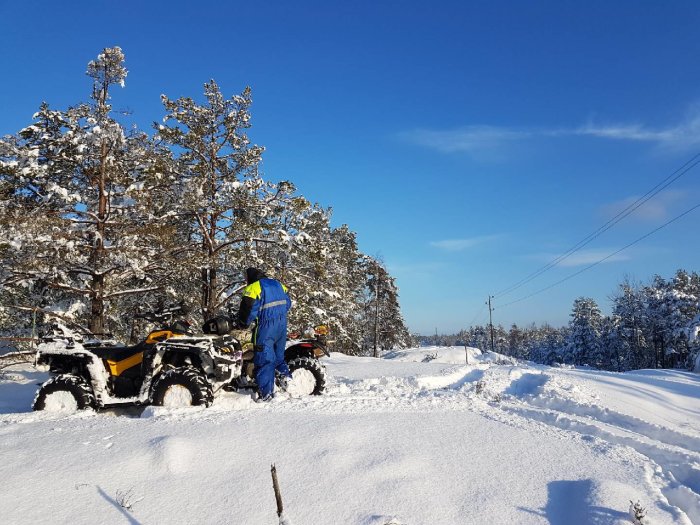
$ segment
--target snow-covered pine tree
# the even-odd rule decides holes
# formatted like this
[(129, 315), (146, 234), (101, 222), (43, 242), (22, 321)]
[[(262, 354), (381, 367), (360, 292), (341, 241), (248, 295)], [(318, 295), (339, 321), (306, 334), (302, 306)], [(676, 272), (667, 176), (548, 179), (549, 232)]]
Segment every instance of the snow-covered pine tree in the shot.
[(669, 353), (667, 352), (666, 367), (680, 367), (685, 365), (690, 353), (689, 335), (688, 328), (693, 319), (700, 313), (700, 276), (694, 272), (690, 273), (680, 268), (673, 278), (669, 300), (671, 304), (671, 315), (669, 326), (671, 333)]
[(281, 246), (285, 251), (279, 253), (277, 263), (280, 273), (279, 277), (289, 288), (294, 301), (294, 307), (290, 313), (289, 323), (296, 331), (305, 332), (320, 324), (330, 324), (329, 313), (326, 308), (328, 303), (327, 286), (329, 265), (328, 263), (330, 232), (329, 211), (318, 205), (313, 205), (304, 199), (299, 199), (283, 213), (283, 222), (280, 226)]
[(621, 371), (647, 366), (653, 362), (652, 347), (647, 343), (645, 326), (648, 321), (643, 296), (638, 286), (632, 283), (630, 279), (625, 279), (619, 286), (618, 291), (613, 297), (612, 325), (606, 339), (606, 345), (609, 351), (611, 360), (610, 366), (612, 370)]
[(700, 372), (700, 313), (689, 324), (687, 330), (689, 346), (689, 355), (686, 361), (686, 367), (690, 370), (696, 372)]
[(363, 323), (365, 327), (363, 342), (364, 353), (368, 354), (385, 350), (406, 347), (410, 341), (410, 335), (405, 325), (398, 302), (398, 291), (394, 278), (390, 276), (383, 264), (378, 259), (368, 257), (365, 264), (366, 280), (365, 296), (363, 312)]
[(332, 278), (337, 287), (335, 291), (337, 295), (329, 306), (338, 327), (334, 334), (338, 347), (347, 349), (352, 353), (357, 353), (360, 347), (361, 337), (363, 327), (360, 322), (361, 308), (365, 283), (364, 262), (366, 257), (358, 250), (356, 235), (346, 224), (331, 230), (331, 239), (333, 267)]
[(643, 291), (647, 322), (645, 328), (645, 335), (650, 344), (650, 351), (647, 360), (638, 367), (640, 368), (662, 368), (666, 367), (667, 354), (672, 346), (673, 332), (671, 326), (675, 322), (671, 319), (675, 316), (672, 283), (656, 274), (650, 284), (644, 287)]
[(91, 104), (80, 104), (65, 111), (52, 110), (45, 102), (35, 115), (33, 124), (0, 142), (0, 176), (3, 198), (7, 200), (4, 206), (1, 237), (10, 247), (4, 252), (9, 258), (3, 280), (4, 287), (36, 287), (41, 296), (52, 296), (52, 308), (61, 308), (75, 317), (85, 319), (92, 333), (106, 332), (106, 304), (116, 299), (137, 294), (141, 295), (160, 289), (151, 272), (153, 257), (159, 250), (158, 237), (146, 218), (138, 215), (143, 185), (153, 166), (148, 140), (141, 134), (126, 134), (124, 128), (111, 116), (110, 87), (123, 84), (127, 73), (121, 48), (106, 48), (88, 67), (87, 74), (94, 80)]
[(568, 327), (555, 328), (545, 324), (541, 329), (543, 332), (543, 348), (546, 353), (544, 361), (538, 361), (550, 365), (562, 362), (562, 354), (568, 334)]
[(329, 325), (334, 348), (349, 353), (355, 353), (358, 347), (357, 328), (356, 322), (359, 310), (359, 300), (364, 284), (365, 275), (362, 266), (363, 255), (358, 251), (355, 234), (345, 225), (335, 229), (330, 226), (330, 211), (297, 197), (286, 208), (284, 221), (280, 226), (280, 241), (276, 246), (285, 250), (280, 256), (277, 265), (280, 277), (290, 288), (295, 305), (290, 313), (289, 322), (296, 330), (305, 331), (321, 324)]
[(528, 348), (526, 344), (526, 333), (522, 330), (514, 322), (511, 327), (508, 333), (508, 348), (507, 355), (520, 359), (528, 359)]
[(469, 327), (467, 339), (467, 345), (479, 349), (483, 352), (490, 350), (490, 336), (488, 327), (480, 326)]
[(166, 112), (162, 125), (156, 124), (157, 134), (175, 153), (171, 170), (176, 176), (177, 184), (174, 190), (180, 201), (177, 212), (186, 225), (182, 243), (179, 270), (184, 289), (197, 288), (202, 318), (207, 319), (221, 309), (242, 283), (242, 273), (246, 265), (255, 265), (261, 261), (256, 247), (275, 240), (265, 237), (267, 219), (273, 212), (278, 200), (285, 198), (294, 190), (289, 183), (267, 184), (260, 177), (258, 168), (264, 148), (250, 142), (246, 131), (250, 126), (251, 89), (246, 87), (241, 94), (226, 100), (215, 81), (211, 80), (204, 85), (205, 103), (200, 105), (186, 96), (173, 101), (165, 95), (161, 96)]
[[(122, 337), (130, 334), (132, 314), (138, 307), (157, 308), (173, 299), (199, 304), (204, 319), (217, 312), (241, 288), (245, 266), (259, 266), (288, 283), (297, 304), (291, 319), (304, 329), (321, 323), (330, 324), (339, 348), (355, 353), (366, 330), (361, 312), (368, 279), (367, 258), (358, 251), (355, 235), (347, 226), (330, 227), (330, 211), (296, 196), (292, 183), (265, 183), (257, 171), (263, 148), (250, 143), (245, 131), (250, 127), (250, 90), (226, 100), (213, 80), (205, 85), (205, 104), (199, 105), (189, 98), (171, 100), (162, 96), (167, 115), (152, 139), (142, 133), (128, 133), (114, 117), (109, 103), (111, 87), (124, 84), (126, 73), (122, 51), (118, 47), (106, 49), (87, 68), (93, 83), (92, 102), (57, 112), (44, 103), (30, 125), (16, 135), (0, 140), (0, 275), (2, 303), (66, 313), (96, 333), (112, 330)], [(386, 274), (384, 344), (402, 344), (409, 337), (399, 313), (394, 280)], [(2, 322), (19, 327), (18, 311), (2, 311)], [(27, 329), (27, 315), (19, 315)]]
[(571, 315), (570, 332), (567, 338), (567, 344), (565, 361), (578, 365), (588, 365), (596, 367), (605, 361), (600, 341), (602, 322), (602, 316), (598, 305), (592, 298), (580, 297), (575, 300)]

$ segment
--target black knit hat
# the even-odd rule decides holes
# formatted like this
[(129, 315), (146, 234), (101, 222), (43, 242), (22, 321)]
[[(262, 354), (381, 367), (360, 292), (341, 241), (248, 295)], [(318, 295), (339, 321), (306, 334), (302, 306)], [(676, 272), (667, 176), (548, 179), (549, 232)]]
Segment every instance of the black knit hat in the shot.
[(246, 278), (247, 284), (251, 284), (261, 279), (266, 277), (265, 273), (261, 270), (256, 268), (251, 267), (246, 269)]

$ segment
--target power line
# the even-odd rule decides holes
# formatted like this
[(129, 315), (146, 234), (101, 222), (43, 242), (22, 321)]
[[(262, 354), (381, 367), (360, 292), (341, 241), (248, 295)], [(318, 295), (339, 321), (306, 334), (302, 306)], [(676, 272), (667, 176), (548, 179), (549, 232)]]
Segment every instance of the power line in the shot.
[(557, 286), (609, 259), (645, 239), (700, 207), (699, 203), (658, 227), (605, 257), (587, 266), (564, 278), (546, 287), (539, 290), (514, 301), (504, 304), (499, 308), (504, 308), (513, 304), (523, 301)]
[(700, 153), (697, 153), (683, 165), (668, 176), (652, 188), (646, 193), (628, 206), (592, 233), (585, 237), (566, 252), (514, 284), (498, 292), (494, 297), (499, 298), (512, 292), (538, 277), (564, 260), (588, 244), (621, 221), (682, 176), (700, 163)]
[(478, 317), (480, 319), (481, 314), (485, 311), (486, 307), (486, 304), (483, 304), (480, 310), (479, 309), (470, 323), (469, 323), (468, 327), (474, 326), (474, 324), (477, 320)]

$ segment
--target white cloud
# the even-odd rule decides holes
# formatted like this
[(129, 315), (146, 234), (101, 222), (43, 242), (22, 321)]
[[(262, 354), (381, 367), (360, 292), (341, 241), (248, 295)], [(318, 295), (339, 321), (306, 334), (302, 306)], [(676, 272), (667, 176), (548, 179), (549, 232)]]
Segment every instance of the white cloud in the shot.
[[(632, 218), (644, 220), (653, 221), (665, 219), (671, 216), (670, 212), (677, 211), (678, 205), (686, 196), (685, 192), (673, 190), (667, 190), (658, 194), (651, 199), (640, 206), (631, 214)], [(605, 218), (610, 219), (616, 216), (639, 199), (639, 196), (631, 196), (621, 200), (604, 205), (601, 209), (601, 213)]]
[(422, 278), (432, 278), (437, 274), (443, 273), (448, 266), (443, 262), (419, 262), (415, 263), (408, 263), (404, 264), (400, 263), (387, 263), (387, 266), (391, 274), (400, 278), (409, 278), (413, 279)]
[(603, 124), (590, 122), (582, 126), (571, 128), (533, 128), (529, 129), (491, 126), (467, 126), (449, 130), (424, 129), (420, 128), (398, 134), (401, 140), (445, 153), (464, 152), (471, 154), (479, 154), (485, 151), (493, 151), (513, 143), (533, 138), (544, 137), (589, 136), (603, 139), (647, 142), (667, 149), (688, 149), (700, 146), (700, 104), (693, 107), (679, 124), (669, 127), (653, 128), (638, 124), (623, 123), (615, 124)]
[(663, 128), (652, 128), (637, 124), (602, 125), (590, 123), (576, 130), (576, 134), (620, 140), (650, 142), (666, 148), (675, 149), (688, 149), (700, 145), (700, 108), (694, 107), (682, 122), (674, 126)]
[(434, 247), (445, 251), (452, 252), (462, 251), (487, 242), (500, 238), (500, 235), (493, 235), (489, 236), (485, 236), (462, 239), (451, 239), (435, 241), (431, 241), (429, 244)]
[[(588, 265), (595, 263), (607, 257), (610, 253), (614, 253), (617, 249), (613, 248), (608, 249), (600, 248), (601, 249), (579, 250), (557, 264), (560, 267), (572, 267)], [(536, 260), (548, 263), (558, 258), (560, 254), (543, 253), (541, 254), (536, 254), (530, 257)], [(610, 263), (631, 260), (630, 256), (626, 254), (620, 253), (606, 259), (603, 263)]]
[(405, 141), (447, 153), (458, 152), (478, 153), (486, 149), (494, 149), (509, 141), (520, 140), (532, 136), (530, 132), (490, 126), (469, 126), (451, 130), (439, 130), (417, 129), (400, 133), (398, 137)]

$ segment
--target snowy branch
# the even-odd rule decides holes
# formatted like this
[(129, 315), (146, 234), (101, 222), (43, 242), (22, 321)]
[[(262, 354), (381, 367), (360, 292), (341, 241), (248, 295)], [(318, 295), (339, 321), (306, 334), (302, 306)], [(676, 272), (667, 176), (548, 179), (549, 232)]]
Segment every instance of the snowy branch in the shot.
[(277, 241), (269, 239), (259, 238), (238, 238), (240, 239), (235, 239), (221, 244), (214, 249), (214, 253), (216, 253), (220, 250), (233, 244), (244, 242), (257, 242), (273, 244), (277, 244)]
[(105, 300), (110, 299), (121, 296), (134, 294), (145, 293), (161, 289), (161, 286), (152, 286), (154, 287), (136, 288), (137, 289), (124, 290), (103, 295)]
[(197, 213), (196, 217), (200, 227), (200, 231), (203, 233), (204, 238), (208, 245), (211, 252), (215, 253), (216, 250), (214, 246), (214, 243), (210, 236), (207, 228), (201, 216)]
[(45, 315), (59, 319), (76, 328), (86, 334), (90, 334), (89, 330), (85, 327), (72, 319), (64, 315), (48, 310), (42, 308), (22, 306), (18, 305), (9, 305), (8, 308), (24, 311), (41, 313)]
[[(226, 295), (223, 299), (215, 304), (215, 308), (218, 309), (229, 302), (231, 298), (241, 290), (245, 288), (246, 284), (242, 284), (235, 287), (230, 294)], [(232, 283), (225, 287), (224, 287), (218, 295), (225, 295), (225, 290), (234, 285)]]
[[(0, 356), (0, 370), (14, 365), (28, 363), (33, 363), (36, 357), (36, 351), (18, 351), (16, 352), (11, 352)], [(34, 342), (34, 339), (30, 338), (28, 339)]]

